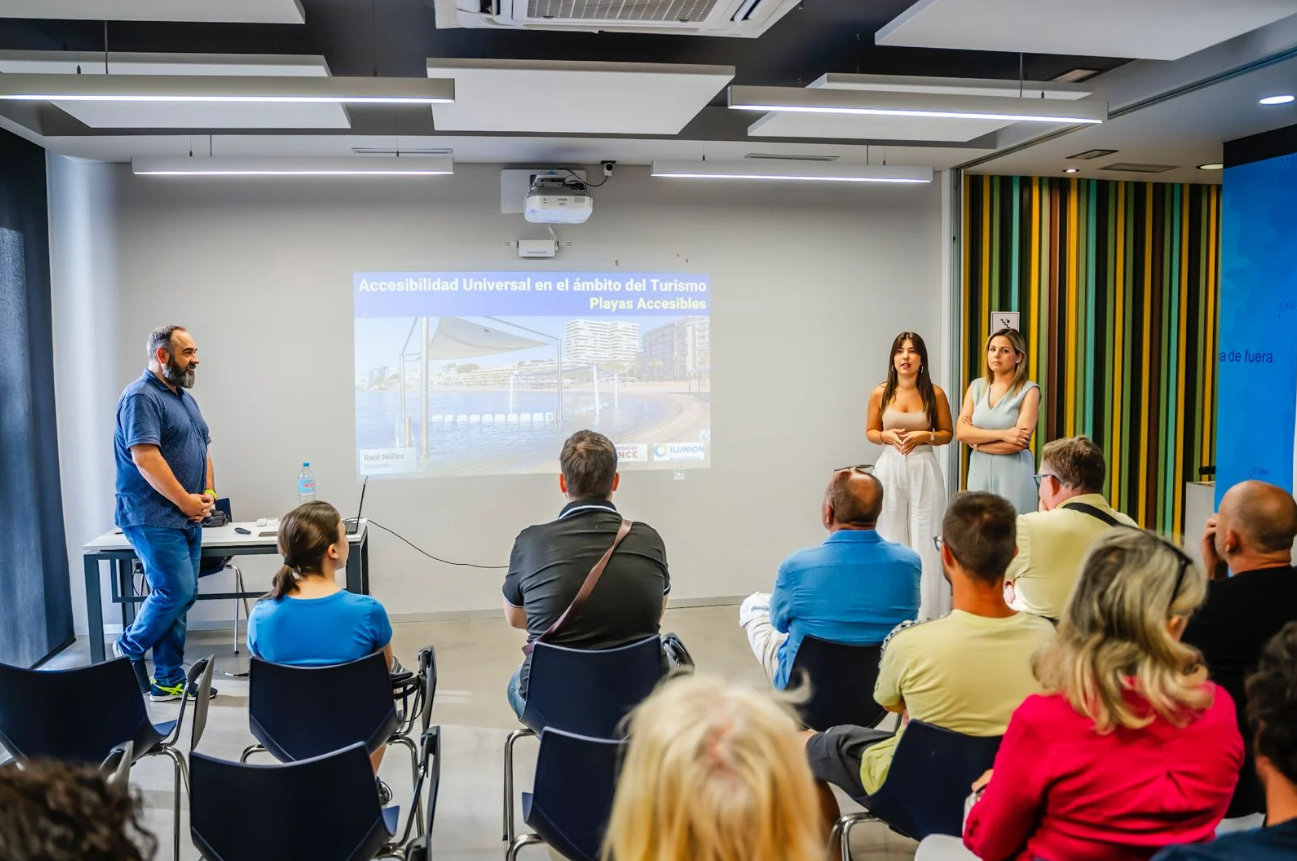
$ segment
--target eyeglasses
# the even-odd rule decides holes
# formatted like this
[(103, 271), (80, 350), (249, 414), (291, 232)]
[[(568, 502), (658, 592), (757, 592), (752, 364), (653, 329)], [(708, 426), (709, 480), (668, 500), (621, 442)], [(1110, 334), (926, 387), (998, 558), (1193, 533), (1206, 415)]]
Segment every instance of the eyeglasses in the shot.
[(932, 540), (935, 547), (938, 553), (941, 553), (945, 544), (944, 538), (941, 536), (933, 536)]
[(1033, 475), (1033, 478), (1037, 487), (1040, 487), (1044, 478), (1053, 478), (1058, 481), (1058, 476), (1054, 474), (1044, 473), (1038, 473)]
[(860, 464), (838, 467), (833, 470), (835, 474), (839, 472), (846, 471), (860, 472), (868, 474), (873, 474), (874, 468), (874, 464), (869, 463), (865, 464)]

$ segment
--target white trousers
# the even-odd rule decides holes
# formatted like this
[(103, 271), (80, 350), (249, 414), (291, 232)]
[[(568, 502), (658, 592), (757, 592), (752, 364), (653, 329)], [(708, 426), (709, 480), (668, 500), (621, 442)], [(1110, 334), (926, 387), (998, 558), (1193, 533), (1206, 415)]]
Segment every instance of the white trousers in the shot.
[(883, 486), (884, 494), (882, 513), (877, 523), (877, 532), (885, 539), (911, 547), (919, 554), (922, 562), (919, 620), (939, 618), (949, 613), (951, 608), (950, 587), (943, 575), (940, 557), (932, 540), (940, 534), (947, 503), (945, 482), (932, 446), (920, 446), (904, 456), (888, 445), (884, 450), (875, 467), (874, 473)]
[(931, 835), (920, 842), (913, 861), (978, 861), (977, 857), (965, 847), (961, 838), (945, 835)]
[(743, 625), (753, 651), (766, 673), (769, 680), (773, 681), (778, 668), (779, 649), (786, 640), (788, 635), (777, 631), (771, 623), (768, 609), (753, 611), (753, 617)]

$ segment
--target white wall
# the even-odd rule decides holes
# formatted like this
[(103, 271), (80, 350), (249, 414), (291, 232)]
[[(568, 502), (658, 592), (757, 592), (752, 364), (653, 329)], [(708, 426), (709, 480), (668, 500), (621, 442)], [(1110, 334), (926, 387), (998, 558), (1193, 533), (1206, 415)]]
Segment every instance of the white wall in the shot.
[[(590, 223), (558, 230), (574, 243), (555, 261), (519, 261), (505, 241), (548, 233), (499, 210), (499, 166), (459, 165), (453, 178), (288, 180), (134, 177), (125, 165), (65, 165), (57, 158), (51, 176), (56, 265), (54, 275), (61, 367), (58, 400), (75, 593), (82, 593), (78, 546), (112, 522), (112, 409), (121, 387), (142, 371), (147, 330), (174, 321), (192, 329), (203, 361), (195, 393), (211, 426), (218, 490), (231, 497), (239, 518), (282, 514), (295, 504), (295, 477), (302, 460), (313, 462), (321, 497), (348, 511), (355, 505), (351, 294), (353, 271), (458, 268), (706, 271), (712, 278), (713, 467), (676, 482), (670, 472), (633, 473), (616, 499), (628, 516), (654, 524), (666, 539), (677, 599), (700, 600), (768, 589), (780, 558), (821, 538), (819, 502), (831, 468), (874, 457), (863, 433), (867, 392), (885, 373), (889, 341), (902, 328), (928, 333), (933, 371), (944, 371), (939, 187), (822, 187), (653, 180), (643, 167), (623, 167), (598, 195)], [(504, 565), (517, 530), (553, 516), (562, 503), (553, 476), (371, 482), (365, 512), (436, 555), (455, 560)], [(370, 550), (374, 592), (395, 616), (498, 609), (501, 572), (447, 568), (375, 530)], [(266, 558), (248, 564), (254, 582), (266, 583), (273, 563)], [(195, 618), (228, 618), (229, 607), (205, 605)], [(84, 231), (63, 223), (96, 211)]]

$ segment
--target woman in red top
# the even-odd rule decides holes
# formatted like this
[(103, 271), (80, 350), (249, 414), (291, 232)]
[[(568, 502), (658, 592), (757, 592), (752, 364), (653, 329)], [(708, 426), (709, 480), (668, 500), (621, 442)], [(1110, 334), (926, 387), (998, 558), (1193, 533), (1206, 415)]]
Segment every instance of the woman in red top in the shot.
[[(1179, 549), (1144, 531), (1117, 527), (1100, 539), (1088, 556), (1060, 623), (1056, 640), (1035, 656), (1034, 670), (1048, 694), (1030, 696), (1013, 714), (994, 766), (973, 788), (982, 794), (967, 818), (963, 844), (983, 861), (1145, 861), (1167, 844), (1209, 841), (1229, 804), (1242, 761), (1243, 747), (1230, 695), (1207, 679), (1196, 652), (1179, 641), (1189, 617), (1205, 598), (1205, 577)], [(930, 839), (917, 858), (955, 857), (937, 849), (941, 841)]]

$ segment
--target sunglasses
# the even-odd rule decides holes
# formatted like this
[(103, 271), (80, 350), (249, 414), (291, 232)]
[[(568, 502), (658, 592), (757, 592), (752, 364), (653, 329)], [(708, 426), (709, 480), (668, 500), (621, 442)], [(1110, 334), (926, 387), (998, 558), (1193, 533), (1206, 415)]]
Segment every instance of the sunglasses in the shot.
[(1131, 529), (1145, 533), (1152, 537), (1176, 556), (1179, 564), (1175, 583), (1170, 595), (1169, 605), (1173, 604), (1181, 589), (1186, 572), (1193, 563), (1192, 559), (1179, 547), (1171, 542), (1147, 530), (1143, 530), (1136, 527), (1123, 526), (1119, 528)]

